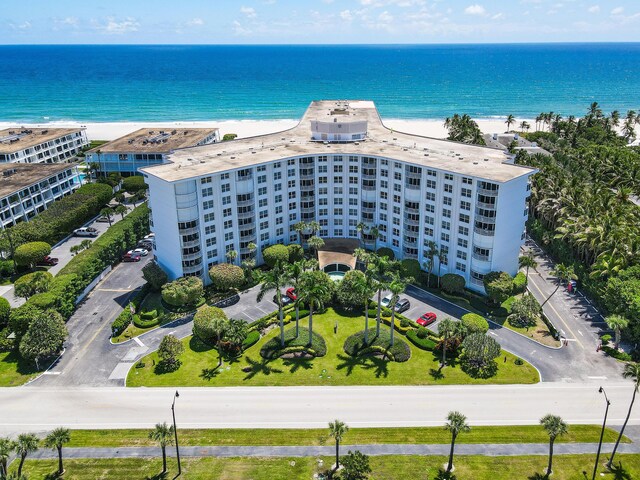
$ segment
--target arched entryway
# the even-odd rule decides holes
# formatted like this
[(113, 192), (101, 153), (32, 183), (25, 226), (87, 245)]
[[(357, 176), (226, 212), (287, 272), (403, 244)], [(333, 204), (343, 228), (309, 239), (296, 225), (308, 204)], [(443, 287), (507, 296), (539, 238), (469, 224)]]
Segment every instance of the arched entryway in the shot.
[(356, 265), (356, 259), (353, 255), (354, 250), (360, 246), (358, 240), (338, 238), (325, 239), (325, 244), (318, 252), (319, 268), (327, 273), (335, 281), (341, 280), (348, 271), (354, 269)]

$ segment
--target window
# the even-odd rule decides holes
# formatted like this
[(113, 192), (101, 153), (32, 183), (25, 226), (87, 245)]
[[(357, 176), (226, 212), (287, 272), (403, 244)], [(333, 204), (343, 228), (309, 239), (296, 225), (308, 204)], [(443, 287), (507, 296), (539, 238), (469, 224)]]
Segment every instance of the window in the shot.
[(452, 193), (453, 191), (453, 185), (449, 184), (445, 184), (444, 187), (444, 191), (447, 193)]
[(231, 204), (231, 196), (225, 196), (222, 198), (223, 202), (222, 200), (223, 205), (227, 205)]
[(461, 201), (460, 204), (460, 208), (463, 210), (470, 210), (471, 206), (471, 203), (467, 201)]
[(425, 206), (425, 210), (428, 212), (433, 213), (435, 212), (435, 206), (430, 204), (426, 204)]
[(453, 175), (448, 173), (446, 174), (445, 175), (445, 180), (449, 180), (452, 181), (453, 179)]
[(268, 199), (264, 198), (265, 199), (259, 199), (258, 205), (260, 209), (261, 208), (266, 207), (268, 204)]
[(214, 204), (213, 200), (211, 200), (203, 202), (203, 209), (206, 210), (214, 208)]
[(227, 208), (223, 210), (223, 217), (228, 217), (232, 215), (232, 210), (231, 208)]
[(233, 227), (233, 221), (231, 220), (227, 220), (225, 221), (224, 222), (224, 229), (228, 229)]
[[(230, 184), (224, 184), (221, 186), (221, 190), (223, 193), (230, 192), (231, 189)], [(228, 175), (227, 173), (226, 175)]]
[(467, 261), (467, 253), (463, 251), (459, 250), (456, 253), (457, 258), (463, 260)]
[(462, 197), (471, 198), (472, 194), (472, 193), (471, 189), (466, 188), (462, 188), (461, 191), (461, 195)]
[(448, 230), (450, 229), (450, 222), (443, 220), (441, 224), (443, 229)]
[(473, 184), (473, 180), (471, 178), (467, 177), (463, 177), (462, 179), (462, 183), (464, 184), (471, 185)]
[(447, 206), (451, 206), (452, 204), (452, 198), (450, 197), (445, 196), (444, 198), (443, 196), (443, 204)]
[(460, 213), (459, 216), (459, 221), (463, 223), (469, 223), (470, 221), (470, 216), (465, 214)]
[(211, 187), (206, 188), (202, 189), (202, 196), (205, 197), (212, 196), (213, 194), (213, 188)]
[(451, 218), (451, 210), (447, 209), (443, 209), (442, 214), (444, 218)]
[(203, 177), (205, 178), (201, 178), (200, 181), (202, 185), (207, 184), (212, 182), (212, 177)]
[(463, 272), (466, 272), (466, 266), (465, 264), (460, 262), (456, 262), (456, 270)]
[(234, 233), (232, 232), (228, 232), (224, 234), (225, 241), (228, 241), (233, 240), (234, 236)]
[[(425, 236), (433, 237), (434, 233), (434, 231), (432, 228), (426, 227), (425, 226), (424, 232)], [(425, 246), (428, 246), (428, 243), (425, 239)]]
[(442, 241), (449, 242), (449, 238), (450, 238), (449, 234), (443, 233), (441, 233), (441, 239)]
[(206, 241), (206, 245), (207, 247), (211, 247), (215, 245), (216, 245), (217, 238), (208, 238)]
[(458, 231), (459, 234), (462, 235), (468, 236), (469, 234), (469, 228), (467, 227), (459, 226)]
[(258, 184), (261, 184), (266, 183), (266, 175), (259, 175), (257, 179)]
[(435, 193), (433, 192), (426, 192), (426, 200), (429, 201), (435, 201), (436, 199)]
[(204, 222), (207, 223), (211, 222), (215, 220), (215, 216), (214, 213), (208, 213), (204, 215)]
[(436, 189), (436, 181), (432, 180), (427, 180), (426, 185), (427, 188)]
[(468, 240), (460, 238), (458, 238), (457, 242), (458, 246), (462, 247), (463, 248), (468, 248)]
[(266, 195), (267, 193), (267, 188), (265, 187), (260, 187), (258, 190), (258, 195)]
[(205, 226), (205, 233), (206, 235), (210, 235), (215, 233), (216, 229), (215, 225)]
[(343, 171), (343, 166), (341, 165), (334, 165), (333, 171), (335, 172), (333, 173), (342, 173)]

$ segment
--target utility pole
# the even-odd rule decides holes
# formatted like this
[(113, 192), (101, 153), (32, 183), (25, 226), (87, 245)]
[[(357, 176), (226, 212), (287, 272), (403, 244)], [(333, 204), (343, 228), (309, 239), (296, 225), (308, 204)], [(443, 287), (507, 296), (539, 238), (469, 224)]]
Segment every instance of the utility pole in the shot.
[(178, 391), (176, 390), (171, 408), (172, 412), (175, 441), (177, 461), (178, 463), (178, 472), (174, 479), (181, 475), (181, 466), (179, 450), (177, 430), (176, 424), (175, 413), (175, 402), (179, 395)]
[(603, 393), (606, 401), (606, 408), (598, 447), (597, 452), (592, 478), (592, 480), (595, 480), (598, 466), (599, 457), (601, 452), (601, 448), (603, 440), (603, 436), (604, 434), (610, 401), (608, 399), (605, 391), (602, 386), (599, 389), (599, 393)]

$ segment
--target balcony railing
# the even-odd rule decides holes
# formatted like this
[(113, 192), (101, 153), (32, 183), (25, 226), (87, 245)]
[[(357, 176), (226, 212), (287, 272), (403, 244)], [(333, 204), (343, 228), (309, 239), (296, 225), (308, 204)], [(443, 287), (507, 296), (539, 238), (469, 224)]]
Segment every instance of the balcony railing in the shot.
[(404, 220), (405, 225), (409, 225), (418, 226), (420, 225), (420, 220), (418, 219), (414, 219), (406, 216), (405, 215)]
[(473, 253), (472, 256), (473, 259), (485, 262), (489, 262), (491, 261), (491, 257), (490, 255), (486, 255), (475, 253)]
[(493, 230), (484, 229), (476, 226), (475, 228), (474, 226), (474, 232), (480, 235), (487, 236), (493, 236), (495, 235), (495, 231)]
[(366, 185), (364, 184), (361, 186), (362, 190), (369, 191), (374, 191), (376, 190), (376, 186), (374, 185)]
[(495, 224), (496, 222), (496, 217), (490, 217), (482, 215), (476, 214), (475, 219), (477, 221), (484, 223), (491, 224)]
[(201, 263), (202, 257), (202, 252), (197, 252), (199, 253), (194, 253), (186, 255), (182, 255), (181, 259), (184, 261), (200, 260)]
[(251, 211), (239, 212), (237, 214), (238, 218), (241, 219), (254, 218), (255, 221), (255, 213), (252, 209)]
[(237, 181), (243, 181), (252, 180), (253, 178), (253, 174), (251, 173), (243, 175), (237, 175)]
[(179, 234), (182, 235), (188, 235), (196, 233), (200, 232), (199, 231), (199, 227), (197, 226), (194, 227), (181, 229), (179, 229)]
[(250, 206), (254, 205), (255, 201), (254, 197), (250, 199), (239, 201), (237, 201), (236, 204), (239, 207), (243, 207)]
[(182, 241), (181, 243), (181, 247), (184, 248), (188, 248), (198, 246), (200, 245), (200, 239), (195, 239), (197, 240), (186, 241)]
[(482, 201), (478, 201), (477, 204), (478, 207), (491, 210), (495, 210), (496, 206), (496, 204), (481, 202)]
[(403, 250), (404, 258), (409, 259), (416, 259), (418, 258), (418, 254), (412, 251), (410, 251), (406, 249)]
[(482, 195), (489, 196), (498, 196), (499, 190), (495, 190), (487, 189), (480, 187), (478, 187), (477, 192), (478, 193)]
[(361, 211), (364, 213), (375, 213), (376, 211), (376, 207), (361, 207)]
[(405, 206), (404, 209), (405, 209), (405, 213), (414, 214), (419, 214), (419, 207), (414, 208), (414, 207)]
[(418, 190), (422, 187), (421, 186), (417, 184), (413, 184), (408, 182), (405, 183), (405, 188), (407, 189), (414, 190)]
[(365, 180), (375, 180), (377, 179), (377, 175), (375, 174), (362, 174), (362, 179)]
[(409, 247), (417, 247), (418, 242), (416, 237), (405, 237), (407, 236), (403, 237), (403, 242), (404, 246)]

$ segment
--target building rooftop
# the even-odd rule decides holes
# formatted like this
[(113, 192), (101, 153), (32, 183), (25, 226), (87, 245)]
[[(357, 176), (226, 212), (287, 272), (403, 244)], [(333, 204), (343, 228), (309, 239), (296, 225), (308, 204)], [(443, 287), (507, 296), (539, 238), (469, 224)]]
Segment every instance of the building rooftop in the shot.
[[(233, 169), (244, 168), (267, 162), (298, 156), (311, 155), (344, 155), (377, 156), (409, 162), (424, 167), (438, 169), (498, 182), (505, 182), (524, 175), (535, 173), (534, 169), (513, 164), (509, 154), (500, 149), (465, 144), (398, 132), (385, 127), (374, 104), (370, 101), (313, 101), (300, 122), (295, 128), (276, 133), (203, 146), (178, 150), (168, 156), (169, 163), (140, 169), (146, 174), (158, 177), (166, 181), (177, 181)], [(312, 140), (312, 122), (316, 125), (316, 121), (343, 124), (367, 122), (366, 139), (342, 143), (317, 141)], [(345, 132), (352, 131), (346, 124)]]
[(2, 163), (0, 166), (0, 197), (4, 197), (14, 193), (70, 168), (77, 166), (77, 163), (32, 164), (14, 163)]
[(9, 128), (0, 130), (0, 153), (13, 153), (58, 138), (85, 130), (84, 128), (21, 128)]
[(219, 129), (211, 128), (171, 129), (157, 129), (158, 128), (143, 128), (91, 150), (90, 152), (95, 152), (99, 149), (103, 153), (158, 153), (165, 154), (177, 149), (196, 146), (207, 137), (215, 133)]

